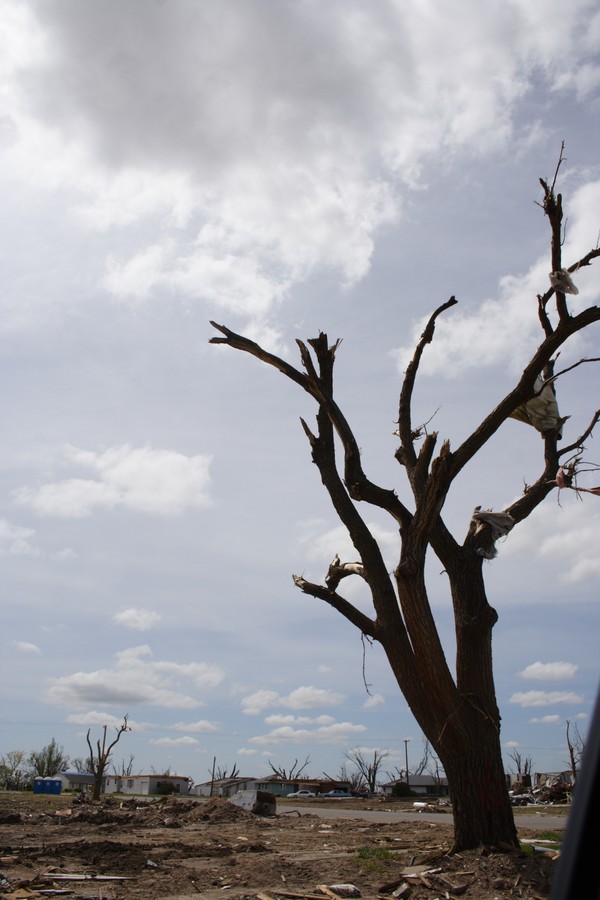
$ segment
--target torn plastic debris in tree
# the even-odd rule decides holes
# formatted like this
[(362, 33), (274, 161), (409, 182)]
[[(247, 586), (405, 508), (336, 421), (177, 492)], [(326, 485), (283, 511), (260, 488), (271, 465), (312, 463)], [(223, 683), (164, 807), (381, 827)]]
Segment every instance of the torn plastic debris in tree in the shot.
[(573, 282), (569, 273), (565, 268), (549, 273), (549, 279), (552, 286), (555, 290), (567, 294), (578, 295), (578, 289)]
[(509, 416), (532, 426), (543, 435), (556, 429), (558, 439), (562, 439), (562, 426), (568, 417), (560, 418), (555, 392), (550, 383), (544, 383), (543, 378), (537, 377), (534, 387), (535, 394), (533, 398), (517, 407)]
[(508, 513), (498, 512), (494, 512), (491, 510), (481, 510), (481, 507), (476, 507), (472, 515), (472, 523), (475, 523), (475, 527), (474, 536), (480, 534), (488, 527), (489, 533), (485, 536), (487, 540), (485, 545), (481, 545), (476, 548), (476, 553), (481, 556), (487, 559), (494, 559), (497, 554), (495, 543), (499, 538), (507, 535), (513, 527), (515, 523), (513, 518)]

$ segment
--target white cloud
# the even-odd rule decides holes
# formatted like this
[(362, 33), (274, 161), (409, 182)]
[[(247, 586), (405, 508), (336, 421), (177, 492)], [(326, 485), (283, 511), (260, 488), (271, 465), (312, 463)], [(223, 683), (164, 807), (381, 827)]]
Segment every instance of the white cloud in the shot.
[(241, 706), (244, 712), (249, 715), (255, 715), (260, 713), (266, 708), (270, 706), (278, 705), (279, 701), (279, 696), (276, 692), (268, 690), (259, 690), (245, 697), (241, 701)]
[(519, 674), (524, 678), (539, 680), (560, 680), (573, 678), (577, 671), (578, 667), (576, 664), (561, 662), (543, 663), (539, 661), (529, 665), (523, 670)]
[[(104, 727), (105, 725), (117, 729), (121, 727), (123, 723), (123, 717), (114, 716), (100, 711), (93, 710), (86, 713), (78, 714), (71, 714), (67, 716), (67, 722), (73, 724), (81, 725), (89, 727), (97, 726)], [(144, 726), (128, 718), (128, 727), (133, 731), (142, 731)]]
[(210, 502), (208, 491), (210, 483), (209, 470), (211, 459), (209, 455), (186, 456), (175, 451), (156, 449), (149, 447), (134, 448), (129, 445), (110, 447), (102, 452), (86, 451), (72, 447), (66, 448), (67, 459), (75, 465), (93, 470), (99, 480), (73, 478), (36, 487), (23, 487), (14, 492), (16, 503), (32, 508), (39, 516), (53, 516), (65, 518), (78, 518), (87, 516), (99, 508), (107, 510), (120, 506), (144, 513), (156, 515), (177, 515), (189, 508), (209, 506)]
[(379, 693), (374, 694), (369, 696), (365, 701), (362, 707), (366, 709), (376, 707), (386, 702), (383, 695)]
[(104, 285), (108, 291), (118, 297), (145, 297), (159, 281), (164, 265), (165, 257), (168, 251), (168, 247), (156, 244), (143, 249), (125, 263), (121, 264), (112, 256), (108, 257), (106, 264), (106, 275), (104, 281)]
[(207, 720), (200, 720), (190, 723), (177, 723), (169, 727), (175, 731), (180, 731), (198, 733), (207, 733), (216, 731), (218, 727), (216, 724)]
[(237, 751), (237, 755), (244, 756), (253, 756), (257, 754), (259, 752), (255, 749), (247, 748), (241, 748)]
[[(262, 1), (190, 6), (180, 0), (150, 7), (140, 2), (99, 4), (84, 23), (78, 4), (65, 0), (50, 12), (39, 2), (26, 14), (9, 1), (4, 93), (14, 135), (4, 166), (11, 177), (30, 181), (33, 173), (40, 188), (66, 190), (71, 209), (86, 227), (126, 229), (142, 220), (153, 234), (118, 263), (112, 254), (104, 284), (119, 297), (142, 298), (158, 285), (196, 296), (254, 315), (265, 312), (293, 283), (319, 268), (335, 269), (344, 281), (353, 282), (369, 269), (376, 233), (400, 213), (399, 190), (419, 183), (424, 162), (435, 154), (480, 154), (515, 142), (512, 119), (515, 106), (536, 78), (583, 97), (597, 83), (598, 69), (593, 48), (593, 10), (582, 0), (572, 5), (568, 18), (519, 1), (478, 10), (467, 0), (431, 14), (427, 6), (393, 1), (349, 9), (345, 2), (275, 6)], [(139, 39), (139, 18), (144, 17), (144, 40)]]
[(597, 537), (600, 521), (596, 498), (590, 495), (590, 499), (580, 503), (572, 492), (564, 491), (560, 499), (561, 505), (551, 516), (543, 505), (535, 510), (527, 520), (518, 525), (503, 549), (503, 555), (510, 556), (526, 555), (538, 559), (545, 570), (556, 572), (556, 578), (569, 585), (596, 578), (600, 573), (600, 561), (597, 551)]
[(24, 641), (15, 640), (12, 643), (20, 652), (28, 654), (37, 654), (42, 653), (40, 649), (36, 644)]
[(62, 550), (55, 553), (53, 557), (55, 559), (60, 563), (67, 562), (73, 559), (76, 559), (78, 555), (72, 548), (67, 547)]
[[(538, 339), (539, 321), (537, 317), (536, 293), (544, 291), (549, 285), (545, 266), (540, 262), (521, 278), (508, 276), (500, 282), (498, 297), (485, 299), (475, 309), (454, 307), (438, 318), (433, 341), (426, 349), (420, 364), (420, 372), (424, 375), (443, 374), (445, 379), (460, 377), (465, 371), (501, 363), (514, 372), (518, 371), (528, 353)], [(430, 314), (429, 313), (415, 324), (408, 343), (396, 352), (398, 369), (401, 373), (405, 371)]]
[(581, 703), (584, 698), (572, 692), (560, 691), (548, 692), (531, 690), (527, 692), (516, 692), (511, 697), (509, 702), (517, 704), (524, 708), (536, 706), (548, 706), (556, 704), (568, 704)]
[(258, 745), (288, 743), (310, 742), (317, 743), (346, 743), (351, 735), (367, 731), (366, 725), (358, 725), (348, 722), (333, 723), (312, 728), (296, 728), (290, 725), (282, 725), (274, 728), (265, 735), (256, 736), (250, 739), (250, 743)]
[[(346, 528), (341, 524), (325, 530), (325, 521), (316, 519), (303, 521), (299, 525), (300, 543), (306, 547), (305, 551), (308, 559), (322, 562), (325, 567), (329, 564), (337, 553), (343, 562), (351, 562), (358, 561), (358, 556)], [(397, 533), (384, 528), (377, 522), (368, 522), (367, 526), (377, 541), (385, 557), (391, 566), (398, 553), (399, 542)]]
[(534, 717), (529, 720), (531, 724), (557, 724), (563, 721), (559, 715), (548, 715), (541, 717)]
[(36, 532), (32, 529), (15, 525), (4, 519), (0, 519), (0, 555), (23, 556), (39, 556), (41, 551), (38, 547), (33, 544), (31, 540)]
[(241, 706), (244, 712), (251, 715), (258, 714), (267, 708), (277, 706), (292, 709), (309, 709), (321, 706), (332, 706), (339, 705), (344, 698), (342, 694), (327, 690), (302, 686), (283, 696), (271, 690), (260, 690), (242, 699)]
[(323, 706), (332, 706), (339, 705), (344, 698), (342, 694), (328, 690), (311, 687), (299, 687), (286, 696), (283, 700), (283, 705), (293, 709), (308, 709)]
[(158, 613), (140, 608), (133, 607), (124, 610), (114, 615), (112, 620), (119, 624), (135, 630), (145, 631), (150, 629), (160, 621), (161, 617)]
[(91, 703), (121, 707), (125, 710), (131, 706), (144, 704), (169, 708), (194, 708), (202, 705), (202, 697), (181, 691), (192, 688), (202, 693), (219, 685), (224, 676), (222, 670), (217, 666), (201, 663), (182, 664), (144, 659), (152, 654), (147, 644), (118, 653), (114, 669), (105, 669), (89, 672), (77, 672), (70, 675), (52, 679), (46, 695), (47, 702), (68, 707), (85, 707)]
[(562, 528), (560, 532), (545, 537), (539, 546), (539, 554), (541, 558), (562, 563), (564, 567), (563, 580), (567, 583), (577, 583), (592, 578), (597, 578), (600, 574), (600, 559), (597, 553), (597, 543), (598, 527), (600, 523), (600, 514), (591, 514), (586, 522), (574, 513), (566, 518), (567, 529), (577, 518), (580, 523), (579, 527), (566, 530)]
[[(454, 307), (438, 318), (433, 341), (426, 349), (420, 364), (420, 372), (427, 375), (443, 374), (445, 379), (460, 377), (467, 371), (500, 364), (514, 374), (519, 372), (539, 342), (541, 333), (537, 311), (537, 294), (543, 294), (550, 286), (548, 275), (548, 261), (545, 254), (522, 276), (507, 275), (500, 280), (497, 295), (466, 307)], [(569, 266), (593, 248), (597, 234), (597, 225), (590, 212), (600, 203), (600, 181), (593, 181), (581, 186), (569, 201), (569, 238), (563, 249), (563, 258)], [(576, 313), (581, 306), (596, 302), (600, 291), (600, 270), (592, 266), (580, 270), (574, 276), (581, 294), (570, 305)], [(395, 352), (399, 371), (404, 373), (430, 313), (415, 323), (408, 343)], [(563, 352), (563, 358), (569, 358), (572, 351), (567, 347)]]
[(333, 717), (325, 715), (314, 717), (275, 714), (265, 717), (265, 723), (269, 725), (296, 725), (315, 724), (322, 726), (333, 724), (335, 721)]
[(183, 736), (179, 738), (174, 738), (166, 737), (150, 740), (151, 744), (159, 746), (176, 747), (188, 747), (200, 744), (198, 740), (189, 736)]

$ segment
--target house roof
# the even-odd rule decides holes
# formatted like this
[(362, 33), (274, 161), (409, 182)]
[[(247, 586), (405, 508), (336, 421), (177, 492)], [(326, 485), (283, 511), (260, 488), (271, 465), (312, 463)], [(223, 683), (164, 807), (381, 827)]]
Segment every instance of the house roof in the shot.
[(192, 780), (190, 776), (178, 775), (164, 775), (155, 773), (147, 774), (124, 775), (112, 773), (106, 777), (132, 779), (157, 778), (163, 780), (181, 780), (188, 781)]
[[(409, 784), (414, 785), (429, 786), (433, 786), (437, 784), (447, 784), (447, 778), (441, 775), (437, 778), (431, 775), (415, 775), (409, 774)], [(384, 784), (384, 786), (390, 787), (400, 783), (406, 783), (406, 781), (403, 777), (402, 779), (395, 779)]]

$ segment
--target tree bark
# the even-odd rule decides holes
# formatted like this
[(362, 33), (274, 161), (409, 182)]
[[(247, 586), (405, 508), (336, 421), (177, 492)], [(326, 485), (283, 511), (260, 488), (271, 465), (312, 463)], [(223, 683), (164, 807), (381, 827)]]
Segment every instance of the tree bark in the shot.
[(480, 845), (518, 847), (519, 843), (503, 769), (498, 730), (495, 725), (471, 707), (463, 712), (462, 717), (466, 728), (464, 741), (443, 738), (438, 748), (438, 753), (450, 785), (455, 830), (454, 841), (455, 850), (476, 847)]

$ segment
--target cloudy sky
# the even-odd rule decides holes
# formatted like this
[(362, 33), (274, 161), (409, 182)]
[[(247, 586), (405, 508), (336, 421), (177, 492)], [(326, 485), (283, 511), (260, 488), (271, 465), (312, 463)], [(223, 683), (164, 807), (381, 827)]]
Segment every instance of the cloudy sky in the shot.
[[(212, 319), (245, 334), (297, 364), (297, 338), (344, 338), (337, 356), (336, 395), (357, 436), (368, 477), (408, 498), (393, 434), (403, 367), (428, 313), (454, 293), (460, 304), (446, 314), (424, 359), (413, 415), (456, 444), (509, 389), (538, 341), (536, 295), (549, 287), (549, 235), (538, 178), (552, 178), (562, 140), (567, 144), (560, 182), (568, 220), (563, 256), (568, 265), (596, 245), (600, 224), (600, 13), (594, 1), (534, 0), (375, 0), (89, 0), (1, 0), (0, 107), (2, 408), (0, 544), (3, 601), (0, 752), (38, 749), (54, 736), (71, 756), (85, 756), (85, 732), (130, 716), (133, 731), (119, 746), (115, 762), (134, 753), (136, 770), (177, 771), (203, 782), (214, 763), (257, 776), (311, 757), (305, 774), (338, 773), (349, 749), (388, 751), (387, 769), (403, 766), (406, 739), (411, 762), (422, 758), (422, 737), (379, 652), (333, 611), (293, 587), (292, 572), (321, 582), (332, 556), (355, 557), (322, 489), (299, 419), (313, 420), (315, 406), (296, 386), (248, 356), (210, 344)], [(494, 658), (507, 764), (513, 747), (542, 771), (566, 766), (565, 720), (585, 733), (598, 683), (599, 500), (564, 490), (512, 532), (486, 567), (491, 601), (499, 612)], [(534, 429), (511, 419), (457, 482), (447, 504), (447, 522), (458, 538), (465, 534), (473, 507), (503, 509), (541, 472), (541, 441)], [(581, 365), (558, 383), (567, 442), (582, 432), (598, 404), (599, 369)], [(431, 561), (430, 595), (451, 660), (453, 632), (445, 581)], [(578, 273), (574, 309), (599, 302), (600, 265)], [(365, 510), (392, 569), (398, 553), (392, 521)], [(598, 326), (563, 350), (562, 364), (597, 354)], [(350, 581), (347, 594), (359, 605), (368, 601)], [(598, 474), (583, 473), (579, 484), (598, 484)], [(593, 439), (585, 459), (600, 464)]]

